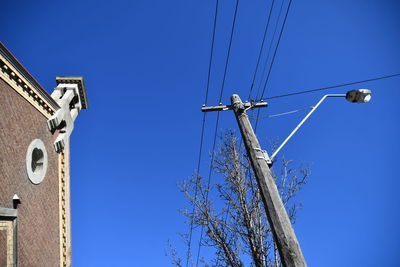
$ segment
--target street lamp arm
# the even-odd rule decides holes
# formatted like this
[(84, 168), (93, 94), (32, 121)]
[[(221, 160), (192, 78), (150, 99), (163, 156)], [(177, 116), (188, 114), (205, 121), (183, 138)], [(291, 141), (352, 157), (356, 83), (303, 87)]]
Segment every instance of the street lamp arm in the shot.
[(346, 94), (326, 94), (328, 95), (324, 95), (315, 106), (313, 106), (311, 110), (303, 119), (294, 129), (289, 135), (283, 142), (274, 152), (271, 156), (270, 159), (272, 162), (277, 154), (289, 140), (298, 130), (311, 115), (320, 105), (327, 97), (346, 97)]

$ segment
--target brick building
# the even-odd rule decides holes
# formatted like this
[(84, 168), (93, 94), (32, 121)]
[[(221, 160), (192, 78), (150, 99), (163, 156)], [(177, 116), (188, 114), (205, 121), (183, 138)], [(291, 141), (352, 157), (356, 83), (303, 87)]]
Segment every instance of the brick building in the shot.
[(0, 266), (40, 267), (71, 266), (71, 235), (69, 165), (69, 137), (73, 129), (74, 121), (81, 110), (88, 107), (84, 82), (82, 77), (56, 77), (56, 87), (51, 95), (41, 86), (4, 46), (0, 42)]

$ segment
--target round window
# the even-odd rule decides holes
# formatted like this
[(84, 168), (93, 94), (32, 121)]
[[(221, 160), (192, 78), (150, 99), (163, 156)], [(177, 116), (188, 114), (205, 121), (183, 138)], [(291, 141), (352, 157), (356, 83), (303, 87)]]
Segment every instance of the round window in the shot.
[(33, 184), (38, 184), (42, 182), (46, 173), (47, 167), (47, 153), (43, 142), (39, 139), (34, 139), (29, 146), (27, 151), (26, 158), (26, 165), (28, 177)]

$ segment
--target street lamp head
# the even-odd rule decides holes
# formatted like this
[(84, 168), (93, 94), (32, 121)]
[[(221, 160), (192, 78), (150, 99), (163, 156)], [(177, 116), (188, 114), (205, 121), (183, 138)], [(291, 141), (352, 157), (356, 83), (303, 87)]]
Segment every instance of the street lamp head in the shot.
[(372, 91), (368, 89), (360, 89), (356, 90), (348, 91), (346, 94), (346, 98), (349, 102), (356, 103), (366, 103), (370, 101), (372, 95)]

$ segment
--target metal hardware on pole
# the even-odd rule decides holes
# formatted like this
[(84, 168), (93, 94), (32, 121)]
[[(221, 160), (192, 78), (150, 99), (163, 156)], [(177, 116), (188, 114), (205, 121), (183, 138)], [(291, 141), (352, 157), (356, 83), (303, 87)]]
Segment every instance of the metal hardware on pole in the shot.
[(231, 95), (231, 105), (227, 106), (222, 105), (214, 107), (202, 107), (202, 112), (216, 111), (233, 110), (235, 114), (244, 142), (260, 191), (269, 223), (272, 230), (274, 240), (277, 245), (283, 267), (303, 267), (307, 266), (300, 247), (285, 208), (280, 197), (278, 190), (269, 168), (270, 160), (267, 153), (262, 150), (246, 113), (246, 109), (257, 107), (266, 107), (267, 103), (263, 102), (259, 103), (251, 103), (247, 102), (243, 103), (238, 95)]

